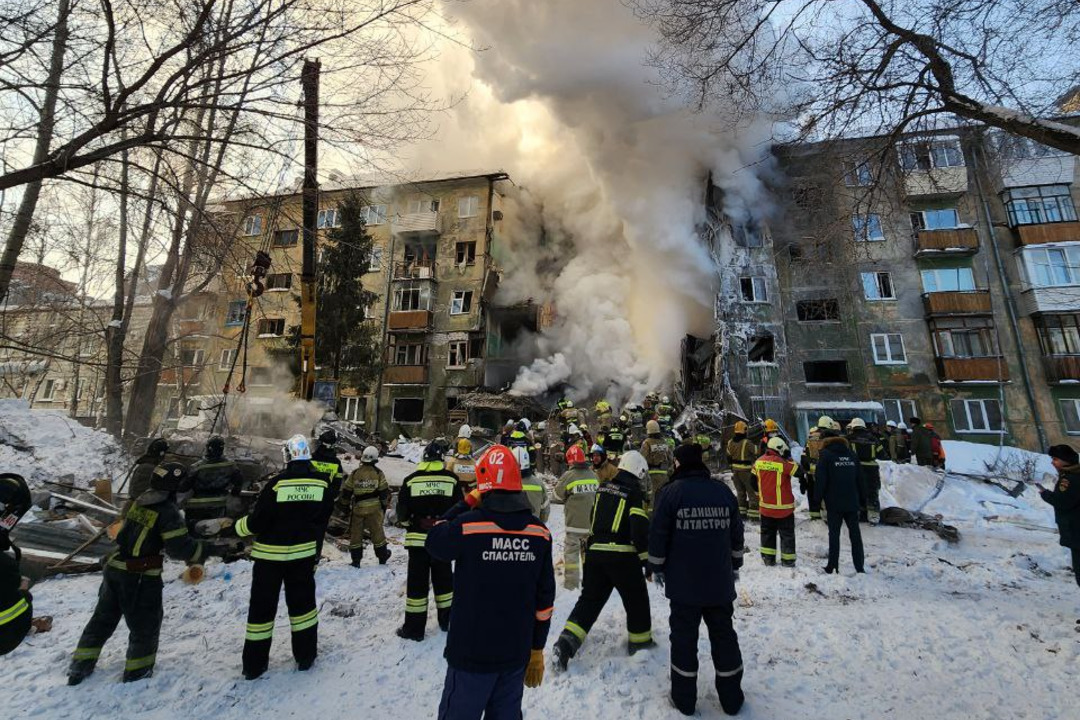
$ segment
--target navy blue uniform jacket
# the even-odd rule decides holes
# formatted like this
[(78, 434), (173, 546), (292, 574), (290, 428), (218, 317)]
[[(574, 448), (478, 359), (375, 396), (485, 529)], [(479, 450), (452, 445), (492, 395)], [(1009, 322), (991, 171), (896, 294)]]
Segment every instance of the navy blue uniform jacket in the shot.
[(861, 479), (861, 466), (857, 455), (845, 438), (835, 436), (824, 438), (816, 470), (814, 492), (815, 500), (819, 501), (824, 500), (827, 511), (831, 513), (858, 512), (862, 504), (864, 491)]

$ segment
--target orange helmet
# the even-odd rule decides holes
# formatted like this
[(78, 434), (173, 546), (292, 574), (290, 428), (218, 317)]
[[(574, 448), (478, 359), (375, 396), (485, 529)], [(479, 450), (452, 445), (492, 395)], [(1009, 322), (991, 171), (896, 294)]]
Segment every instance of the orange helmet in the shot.
[(565, 455), (566, 461), (569, 465), (586, 464), (586, 459), (584, 451), (579, 444), (572, 444), (567, 450)]
[(522, 481), (520, 468), (511, 450), (505, 446), (496, 444), (488, 448), (476, 463), (475, 468), (478, 489), (482, 494), (493, 490), (522, 491)]

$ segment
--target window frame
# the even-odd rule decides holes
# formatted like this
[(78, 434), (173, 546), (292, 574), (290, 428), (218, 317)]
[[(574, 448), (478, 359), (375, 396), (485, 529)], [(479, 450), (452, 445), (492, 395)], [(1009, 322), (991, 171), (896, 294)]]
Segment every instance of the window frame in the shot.
[[(300, 240), (301, 231), (297, 228), (275, 230), (271, 239), (271, 248), (288, 248), (296, 246)], [(291, 242), (282, 242), (278, 240), (281, 238), (287, 238), (292, 237)]]
[[(1003, 434), (1007, 433), (1006, 424), (1006, 419), (1002, 411), (1000, 400), (988, 398), (954, 398), (950, 401), (953, 429), (958, 434)], [(1001, 426), (997, 429), (991, 428), (991, 416), (987, 409), (988, 402), (997, 406), (996, 413)], [(972, 422), (973, 417), (971, 410), (973, 406), (978, 406), (981, 418), (985, 423), (977, 429)], [(966, 428), (962, 429), (958, 423), (957, 403), (961, 403), (964, 409), (964, 418), (967, 422)]]
[[(266, 276), (266, 283), (265, 287), (267, 292), (284, 292), (292, 289), (292, 283), (293, 273), (271, 273)], [(272, 278), (280, 278), (285, 277), (289, 279), (286, 285), (282, 287), (274, 286), (272, 284)]]
[[(973, 267), (965, 267), (947, 268), (924, 268), (920, 270), (920, 278), (924, 293), (941, 292), (972, 292), (979, 289), (976, 284)], [(958, 283), (955, 288), (949, 287), (936, 287), (932, 289), (928, 287), (926, 280), (928, 276), (935, 278), (934, 282), (937, 283), (939, 278), (949, 276), (949, 274), (954, 274)], [(970, 287), (964, 287), (961, 281), (962, 271), (966, 271), (967, 275), (966, 277), (970, 277)]]
[(378, 226), (387, 223), (387, 204), (373, 203), (362, 207), (361, 211), (361, 215), (366, 226)]
[[(1011, 227), (1038, 224), (1047, 224), (1077, 221), (1078, 217), (1070, 185), (1056, 184), (1052, 185), (1028, 186), (1010, 188), (1001, 192), (1002, 201), (1005, 206)], [(1050, 219), (1050, 215), (1056, 213), (1060, 219)], [(1020, 222), (1022, 212), (1024, 221)]]
[(262, 215), (258, 213), (252, 213), (245, 216), (242, 222), (242, 233), (244, 237), (256, 237), (262, 235), (263, 221)]
[[(473, 241), (457, 241), (455, 245), (455, 265), (461, 267), (475, 265), (477, 253), (477, 243), (474, 239)], [(464, 250), (464, 259), (462, 259), (462, 250)]]
[[(770, 301), (768, 295), (768, 284), (766, 276), (742, 276), (740, 279), (740, 291), (743, 302), (757, 304), (768, 304)], [(746, 291), (749, 286), (751, 297), (747, 297)]]
[[(1020, 251), (1021, 265), (1026, 282), (1032, 288), (1045, 289), (1080, 286), (1080, 243), (1024, 246)], [(1066, 282), (1053, 282), (1062, 271), (1067, 275)], [(1051, 254), (1060, 256), (1064, 262), (1060, 264), (1052, 262)]]
[[(447, 369), (465, 369), (470, 358), (469, 355), (469, 340), (456, 340), (448, 342)], [(452, 362), (456, 353), (457, 357), (458, 363)], [(455, 346), (460, 346), (456, 351)]]
[(869, 187), (874, 185), (874, 179), (872, 169), (868, 160), (860, 162), (853, 160), (844, 160), (843, 167), (844, 183), (846, 187)]
[[(863, 289), (864, 299), (871, 302), (890, 301), (897, 301), (896, 289), (891, 277), (891, 272), (885, 271), (870, 271), (868, 272), (860, 272), (860, 279)], [(872, 278), (873, 286), (878, 293), (878, 297), (872, 297), (867, 294), (868, 286), (868, 278)], [(882, 293), (882, 277), (886, 278), (890, 295), (887, 296)]]
[(460, 315), (468, 315), (472, 313), (473, 299), (474, 294), (472, 290), (453, 290), (451, 298), (451, 302), (449, 308), (449, 314), (453, 316)]
[[(909, 217), (913, 230), (917, 232), (924, 230), (930, 231), (954, 229), (967, 227), (961, 220), (958, 208), (954, 206), (939, 208), (928, 208), (909, 211)], [(953, 225), (943, 225), (933, 224), (933, 226), (926, 221), (928, 217), (936, 217), (937, 213), (951, 212), (954, 218)]]
[[(1080, 313), (1056, 313), (1047, 315), (1034, 315), (1032, 319), (1038, 338), (1042, 355), (1050, 357), (1073, 356), (1080, 356)], [(1058, 352), (1061, 348), (1065, 352)]]
[[(1058, 403), (1065, 431), (1067, 435), (1080, 435), (1080, 399), (1074, 398), (1059, 398)], [(1066, 408), (1069, 404), (1072, 408), (1072, 418)], [(1075, 417), (1075, 424), (1069, 422)]]
[[(226, 310), (224, 326), (239, 326), (243, 325), (246, 318), (247, 304), (247, 300), (233, 300), (228, 303)], [(239, 308), (239, 318), (233, 319), (233, 308)]]
[[(886, 420), (891, 420), (898, 423), (907, 423), (908, 419), (914, 417), (919, 417), (916, 401), (902, 398), (886, 398), (881, 401)], [(890, 412), (890, 404), (896, 403), (894, 407), (897, 414)], [(908, 408), (907, 412), (904, 411), (905, 406)]]
[(222, 348), (219, 354), (218, 369), (222, 371), (227, 371), (231, 369), (236, 356), (238, 352), (236, 348)]
[(466, 219), (479, 216), (480, 203), (480, 199), (478, 195), (466, 195), (458, 198), (458, 219)]
[[(928, 321), (935, 357), (940, 359), (987, 358), (997, 358), (1002, 357), (997, 340), (996, 327), (991, 317), (958, 317), (932, 318)], [(959, 343), (957, 336), (962, 337), (976, 336), (986, 354), (956, 353), (957, 344), (962, 344), (969, 350), (972, 346), (970, 340)], [(944, 352), (947, 344), (948, 354)], [(948, 342), (943, 341), (947, 336)]]
[[(202, 348), (180, 348), (178, 356), (178, 361), (181, 367), (199, 368), (203, 366), (205, 359), (205, 350)], [(184, 353), (192, 353), (191, 362), (185, 362)]]
[[(899, 154), (899, 158), (901, 169), (906, 172), (925, 172), (937, 169), (966, 167), (966, 161), (959, 138), (925, 138), (918, 140), (908, 140), (901, 143)], [(960, 162), (951, 162), (956, 158)]]
[[(270, 317), (258, 318), (256, 332), (258, 338), (283, 337), (286, 330), (284, 318)], [(279, 322), (282, 330), (278, 333), (272, 332), (267, 332), (263, 329), (270, 327), (271, 322), (276, 327)]]
[(41, 386), (41, 394), (39, 399), (42, 401), (51, 402), (56, 400), (58, 381), (52, 378), (47, 378)]
[[(902, 333), (870, 333), (870, 342), (875, 365), (887, 366), (888, 365), (907, 365), (906, 348)], [(883, 349), (887, 351), (887, 357), (883, 358), (879, 353), (878, 342), (883, 337), (885, 345)], [(899, 338), (899, 357), (894, 351), (893, 338)]]
[[(886, 238), (880, 213), (854, 213), (851, 217), (852, 226), (855, 242), (859, 243), (866, 242), (885, 242)], [(873, 229), (876, 223), (877, 235), (873, 234)]]
[(318, 229), (323, 229), (336, 228), (341, 226), (339, 208), (336, 207), (323, 209), (318, 211), (316, 225)]
[[(393, 312), (416, 312), (420, 311), (431, 312), (434, 299), (431, 283), (423, 280), (410, 280), (397, 283), (393, 295), (391, 308)], [(416, 295), (416, 307), (403, 307), (405, 298)]]

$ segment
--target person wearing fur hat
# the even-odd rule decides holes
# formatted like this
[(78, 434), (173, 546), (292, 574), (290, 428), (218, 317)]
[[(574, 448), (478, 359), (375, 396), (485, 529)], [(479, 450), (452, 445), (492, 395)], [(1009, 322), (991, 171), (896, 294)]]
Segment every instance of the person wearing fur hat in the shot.
[(860, 474), (860, 460), (845, 437), (840, 436), (840, 425), (831, 420), (831, 428), (823, 432), (822, 447), (816, 469), (814, 488), (814, 498), (817, 503), (824, 502), (827, 519), (829, 543), (827, 564), (824, 569), (827, 574), (838, 572), (841, 527), (846, 524), (851, 545), (853, 563), (857, 572), (864, 572), (864, 552), (859, 523), (859, 512), (864, 503), (864, 489)]
[(1040, 494), (1043, 500), (1053, 506), (1060, 537), (1059, 543), (1071, 551), (1072, 565), (1076, 581), (1080, 586), (1080, 455), (1069, 445), (1062, 444), (1053, 446), (1047, 451), (1058, 474), (1058, 479), (1052, 491), (1041, 487)]

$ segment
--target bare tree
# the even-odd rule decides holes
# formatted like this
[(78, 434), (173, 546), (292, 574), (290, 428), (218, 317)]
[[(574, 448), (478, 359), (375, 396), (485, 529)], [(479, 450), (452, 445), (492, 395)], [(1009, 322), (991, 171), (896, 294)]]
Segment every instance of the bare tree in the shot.
[(719, 104), (791, 118), (801, 137), (825, 139), (854, 134), (896, 136), (905, 131), (932, 126), (935, 118), (946, 116), (995, 127), (1072, 154), (1080, 154), (1080, 127), (1053, 119), (1061, 114), (1057, 101), (1080, 83), (1080, 6), (1072, 0), (861, 0), (845, 4), (822, 0), (624, 0), (659, 30), (660, 41), (652, 57), (664, 80), (699, 108)]

